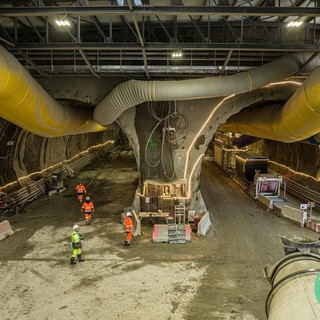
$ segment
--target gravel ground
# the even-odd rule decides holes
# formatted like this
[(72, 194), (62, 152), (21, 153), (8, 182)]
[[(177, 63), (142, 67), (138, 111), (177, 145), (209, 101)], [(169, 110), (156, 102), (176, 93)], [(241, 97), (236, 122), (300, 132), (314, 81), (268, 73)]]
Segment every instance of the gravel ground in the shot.
[[(86, 188), (96, 207), (95, 222), (89, 226), (85, 226), (74, 190), (77, 180), (72, 178), (64, 182), (68, 189), (59, 195), (41, 198), (28, 206), (25, 214), (16, 214), (9, 219), (16, 233), (0, 242), (1, 320), (26, 319), (40, 320), (49, 319), (119, 319), (125, 317), (136, 319), (224, 319), (265, 319), (264, 303), (270, 287), (263, 277), (262, 270), (265, 265), (274, 263), (284, 255), (277, 234), (305, 236), (316, 239), (316, 234), (281, 219), (261, 208), (218, 168), (206, 162), (202, 165), (201, 188), (214, 224), (206, 238), (197, 238), (193, 233), (191, 243), (184, 245), (155, 244), (151, 242), (151, 225), (143, 226), (144, 236), (134, 238), (135, 247), (129, 248), (122, 246), (125, 236), (119, 217), (123, 208), (131, 204), (138, 180), (134, 159), (123, 159), (117, 163), (105, 164), (98, 163), (82, 172), (77, 178), (90, 185)], [(83, 257), (87, 260), (75, 266), (69, 266), (71, 252), (70, 241), (72, 226), (75, 222), (79, 224), (84, 238)]]

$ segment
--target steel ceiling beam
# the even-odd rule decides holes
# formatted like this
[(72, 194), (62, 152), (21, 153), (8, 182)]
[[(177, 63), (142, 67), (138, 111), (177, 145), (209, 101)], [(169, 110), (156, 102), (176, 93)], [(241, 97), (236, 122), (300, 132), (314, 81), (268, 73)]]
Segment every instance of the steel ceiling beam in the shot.
[[(147, 59), (145, 47), (144, 40), (141, 34), (137, 20), (135, 15), (133, 15), (132, 18), (134, 24), (138, 37), (141, 47), (144, 64), (144, 70), (148, 79), (150, 79), (150, 77), (148, 69)], [(133, 7), (132, 2), (131, 0), (127, 0), (128, 5), (131, 11), (133, 11)]]
[(232, 49), (231, 51), (229, 51), (224, 63), (220, 71), (220, 75), (223, 75), (224, 72), (233, 53)]
[(0, 16), (4, 17), (35, 16), (75, 15), (84, 16), (96, 15), (94, 16), (126, 15), (130, 16), (137, 15), (197, 15), (244, 16), (298, 16), (313, 17), (319, 15), (319, 8), (315, 7), (252, 7), (238, 6), (234, 7), (228, 6), (224, 7), (220, 6), (164, 6), (134, 6), (132, 12), (129, 7), (121, 6), (79, 7), (80, 6), (68, 7), (58, 6), (56, 7), (37, 7), (1, 8)]
[[(235, 43), (164, 43), (145, 43), (146, 50), (151, 51), (155, 51), (178, 50), (176, 49), (185, 50), (201, 51), (228, 50), (257, 51), (263, 50), (266, 51), (319, 51), (319, 44), (284, 44), (262, 43), (245, 43), (241, 44)], [(42, 43), (16, 44), (16, 48), (24, 50), (81, 50), (79, 49), (88, 50), (99, 50), (103, 51), (122, 50), (126, 50), (130, 51), (137, 50), (141, 50), (141, 46), (137, 43), (87, 43), (81, 42), (83, 43)]]

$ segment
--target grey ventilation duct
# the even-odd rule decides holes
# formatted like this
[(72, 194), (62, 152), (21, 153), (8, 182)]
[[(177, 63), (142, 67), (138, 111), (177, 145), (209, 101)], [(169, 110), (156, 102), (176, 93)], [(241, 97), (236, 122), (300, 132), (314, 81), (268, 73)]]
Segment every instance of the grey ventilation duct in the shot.
[(103, 126), (105, 126), (115, 121), (123, 112), (132, 107), (140, 104), (146, 101), (168, 101), (198, 99), (217, 97), (248, 92), (254, 90), (272, 82), (280, 81), (297, 72), (312, 55), (312, 53), (299, 53), (286, 56), (255, 69), (229, 76), (176, 81), (141, 81), (133, 80), (120, 84), (97, 105), (94, 111), (94, 120)]

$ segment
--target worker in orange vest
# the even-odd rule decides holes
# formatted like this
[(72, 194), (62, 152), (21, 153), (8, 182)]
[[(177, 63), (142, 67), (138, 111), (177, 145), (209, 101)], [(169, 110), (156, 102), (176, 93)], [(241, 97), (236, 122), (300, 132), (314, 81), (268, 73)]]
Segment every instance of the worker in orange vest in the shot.
[(90, 199), (90, 197), (86, 197), (85, 201), (82, 206), (81, 211), (84, 212), (85, 216), (86, 225), (91, 224), (91, 221), (92, 215), (94, 212), (94, 207), (93, 203)]
[(126, 218), (124, 222), (124, 228), (126, 232), (127, 236), (126, 234), (125, 246), (134, 246), (131, 243), (132, 238), (133, 236), (132, 231), (133, 233), (133, 225), (132, 216), (131, 212), (127, 212), (126, 214)]
[(83, 194), (86, 194), (87, 192), (85, 187), (81, 182), (81, 181), (77, 184), (76, 188), (75, 188), (77, 193), (78, 199), (80, 203), (81, 204), (82, 204), (83, 198)]

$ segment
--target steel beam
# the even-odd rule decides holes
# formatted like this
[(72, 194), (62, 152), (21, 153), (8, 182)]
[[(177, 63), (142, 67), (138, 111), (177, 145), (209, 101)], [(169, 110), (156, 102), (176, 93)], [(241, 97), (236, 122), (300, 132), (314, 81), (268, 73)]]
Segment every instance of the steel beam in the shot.
[[(135, 15), (132, 16), (132, 17), (135, 28), (138, 36), (142, 51), (142, 53), (144, 64), (144, 68), (147, 78), (149, 79), (150, 77), (148, 69), (147, 59), (146, 52), (145, 48), (144, 41), (141, 34), (137, 20)], [(131, 0), (127, 0), (127, 2), (131, 11), (133, 11), (133, 7), (132, 2)]]
[[(159, 51), (174, 50), (178, 48), (182, 50), (204, 51), (225, 50), (260, 51), (262, 50), (267, 51), (319, 51), (319, 44), (282, 44), (260, 43), (245, 43), (241, 44), (233, 43), (162, 43), (145, 43), (146, 50), (151, 51)], [(50, 43), (49, 44), (43, 43), (30, 43), (16, 44), (16, 48), (24, 50), (81, 50), (79, 49), (88, 50), (97, 50), (106, 51), (123, 50), (134, 51), (141, 50), (141, 46), (136, 43), (91, 43), (85, 43)]]
[(205, 15), (228, 16), (296, 16), (313, 17), (319, 15), (319, 8), (315, 7), (254, 7), (238, 6), (234, 7), (228, 6), (224, 7), (220, 6), (164, 6), (134, 6), (133, 11), (131, 11), (129, 7), (123, 6), (106, 6), (78, 7), (80, 6), (66, 7), (61, 6), (55, 7), (50, 7), (45, 7), (1, 8), (0, 16), (6, 17), (37, 16), (73, 15), (88, 16), (92, 15), (99, 16), (108, 16), (113, 15), (122, 16), (143, 15), (197, 15), (201, 16)]

